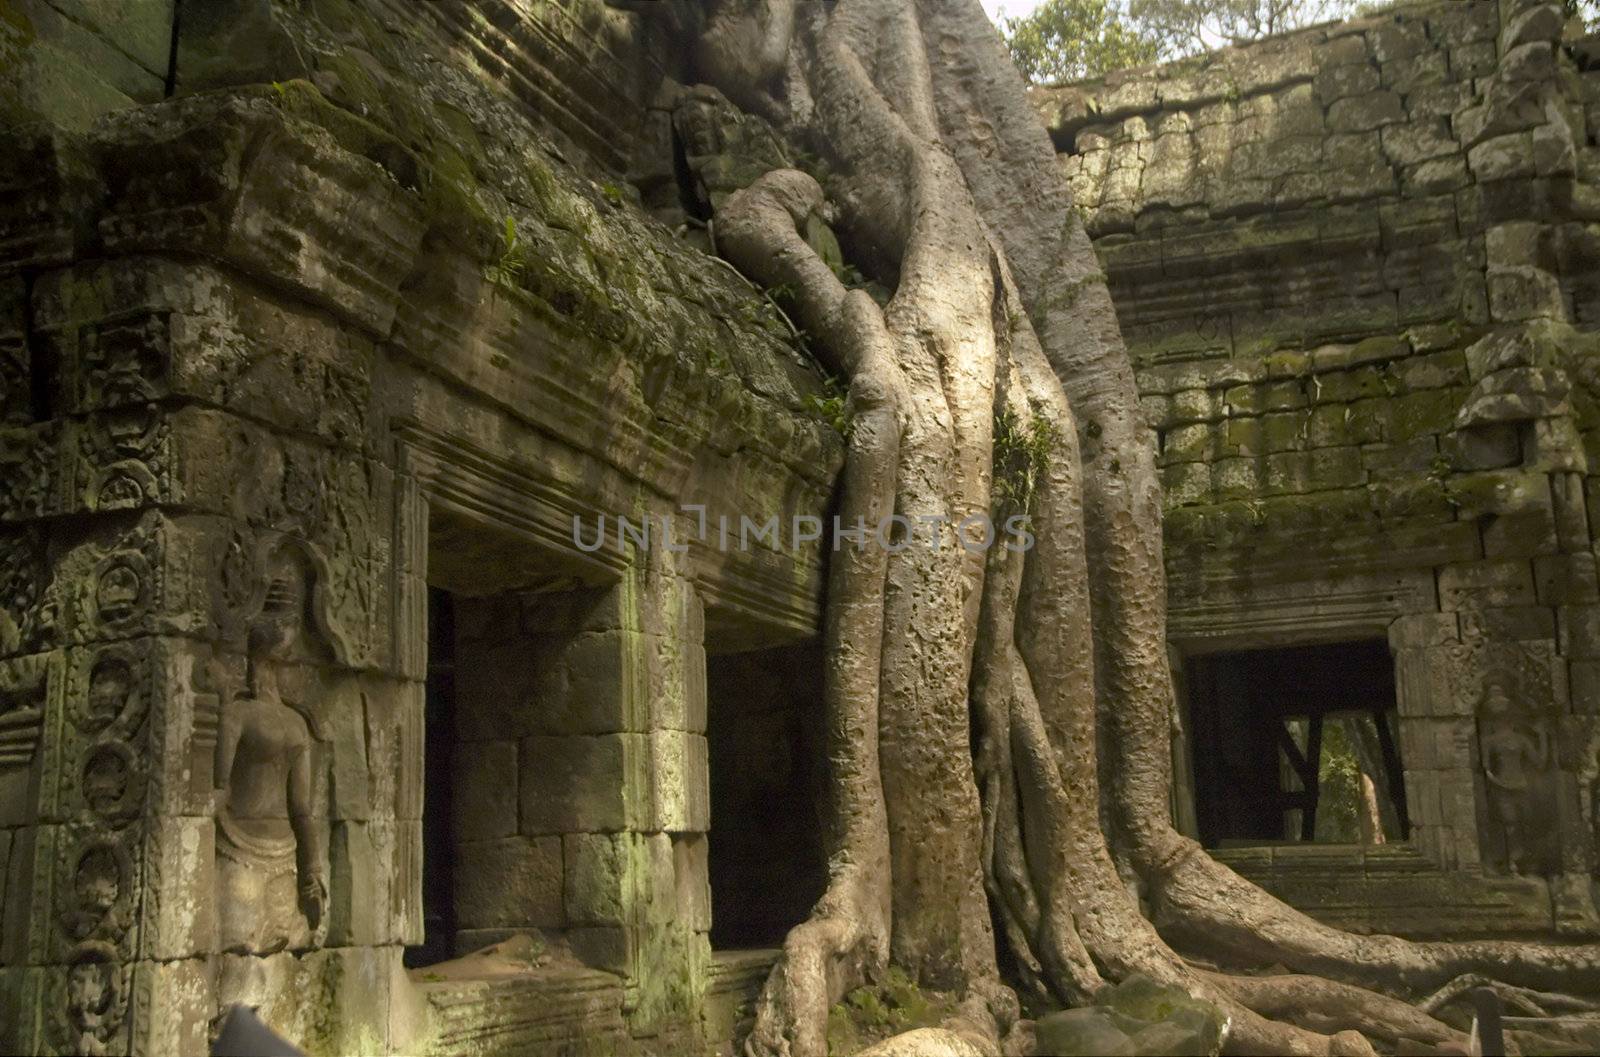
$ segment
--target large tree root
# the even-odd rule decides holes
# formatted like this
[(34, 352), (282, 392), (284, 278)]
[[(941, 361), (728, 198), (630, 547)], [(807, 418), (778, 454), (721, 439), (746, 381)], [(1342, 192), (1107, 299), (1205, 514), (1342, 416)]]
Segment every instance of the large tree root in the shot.
[[(1600, 984), (1600, 948), (1495, 943), (1427, 944), (1346, 934), (1313, 922), (1216, 863), (1169, 825), (1169, 706), (1159, 488), (1114, 310), (1050, 147), (978, 5), (968, 0), (851, 0), (795, 8), (786, 0), (724, 0), (702, 51), (714, 73), (745, 80), (731, 95), (781, 115), (783, 97), (805, 122), (791, 129), (828, 155), (844, 242), (895, 294), (886, 307), (844, 287), (800, 234), (825, 211), (822, 188), (801, 172), (771, 172), (718, 210), (718, 249), (761, 285), (789, 290), (795, 313), (830, 367), (848, 379), (852, 422), (840, 506), (841, 522), (873, 529), (897, 514), (910, 535), (834, 548), (825, 629), (831, 786), (830, 885), (809, 920), (791, 933), (759, 1001), (750, 1054), (823, 1054), (828, 1010), (850, 989), (875, 980), (891, 959), (924, 984), (962, 999), (948, 1025), (886, 1042), (873, 1053), (991, 1052), (1016, 1015), (1015, 997), (1000, 981), (990, 908), (1016, 985), (1038, 1005), (1087, 1003), (1109, 983), (1139, 972), (1217, 1004), (1231, 1020), (1228, 1050), (1243, 1053), (1372, 1053), (1372, 1043), (1460, 1046), (1461, 1029), (1410, 1002), (1468, 972), (1498, 980), (1527, 1009), (1573, 1011), (1552, 996)], [(1014, 423), (1049, 422), (1048, 455), (1027, 497), (993, 495), (996, 414)], [(992, 540), (986, 556), (962, 549), (953, 525), (980, 512), (1029, 514), (1036, 545), (1022, 552)], [(1228, 969), (1284, 966), (1293, 972), (1257, 977), (1197, 968), (1169, 944)], [(778, 85), (775, 39), (793, 28), (787, 64), (804, 82)], [(1146, 919), (1130, 878), (1156, 913)]]

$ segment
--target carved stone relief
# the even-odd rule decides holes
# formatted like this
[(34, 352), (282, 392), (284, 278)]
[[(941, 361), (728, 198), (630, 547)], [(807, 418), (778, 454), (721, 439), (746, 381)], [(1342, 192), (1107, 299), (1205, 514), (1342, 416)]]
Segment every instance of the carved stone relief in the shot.
[(28, 351), (25, 342), (19, 337), (0, 338), (0, 427), (24, 425), (32, 421), (31, 386)]
[(1446, 701), (1476, 717), (1477, 745), (1476, 766), (1481, 776), (1483, 818), (1489, 829), (1484, 861), (1488, 866), (1514, 875), (1547, 872), (1555, 868), (1554, 795), (1557, 782), (1552, 737), (1555, 718), (1565, 694), (1565, 666), (1552, 640), (1520, 641), (1490, 638), (1480, 614), (1468, 609), (1460, 614), (1462, 642), (1443, 647), (1445, 663), (1435, 667), (1434, 701)]
[(61, 986), (65, 992), (53, 1006), (62, 1011), (54, 1025), (57, 1045), (61, 1051), (99, 1057), (122, 1049), (119, 1037), (126, 1025), (130, 995), (130, 968), (120, 964), (116, 951), (107, 944), (90, 941), (79, 946), (69, 963)]
[(0, 824), (19, 825), (34, 822), (37, 805), (30, 800), (35, 757), (39, 749), (48, 710), (50, 666), (46, 657), (37, 656), (0, 662)]
[[(348, 652), (324, 590), (327, 565), (310, 546), (286, 540), (266, 554), (260, 565), (260, 605), (247, 624), (248, 683), (221, 707), (215, 750), (217, 872), (220, 950), (230, 953), (263, 955), (286, 949), (301, 949), (321, 943), (327, 899), (327, 878), (321, 824), (312, 802), (313, 770), (322, 736), (317, 680), (306, 677), (305, 661), (319, 653), (324, 662), (348, 662)], [(224, 993), (218, 996), (225, 1004), (240, 997)]]
[(0, 534), (0, 656), (15, 655), (33, 647), (42, 648), (54, 637), (54, 615), (46, 612), (42, 602), (43, 589), (46, 582), (43, 540), (36, 528), (13, 533)]
[(170, 314), (160, 312), (139, 314), (119, 319), (107, 320), (85, 328), (80, 332), (78, 377), (74, 395), (78, 411), (151, 402), (168, 394), (165, 376), (170, 346)]
[(8, 428), (0, 427), (0, 522), (26, 520), (44, 516), (54, 511), (56, 486), (55, 455), (61, 428), (57, 422), (31, 426)]
[(170, 421), (153, 407), (100, 414), (77, 433), (78, 475), (77, 486), (82, 509), (94, 512), (137, 508), (166, 498), (166, 482), (172, 461), (169, 453), (171, 432)]

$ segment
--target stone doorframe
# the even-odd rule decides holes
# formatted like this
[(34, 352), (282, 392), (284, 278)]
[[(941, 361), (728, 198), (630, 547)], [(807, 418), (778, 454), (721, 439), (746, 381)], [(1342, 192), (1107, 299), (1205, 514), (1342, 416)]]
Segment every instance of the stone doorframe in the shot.
[[(579, 550), (572, 536), (575, 516), (591, 527), (599, 511), (532, 467), (512, 464), (444, 433), (408, 422), (395, 424), (397, 464), (394, 537), (397, 557), (394, 623), (396, 657), (408, 679), (425, 679), (430, 509), (521, 539), (530, 551), (553, 557), (587, 590), (568, 595), (528, 595), (537, 598), (602, 598), (600, 605), (575, 607), (582, 644), (564, 658), (596, 705), (582, 716), (564, 709), (559, 732), (523, 732), (520, 756), (525, 780), (531, 751), (554, 787), (581, 786), (556, 803), (542, 797), (533, 821), (523, 795), (520, 828), (507, 841), (529, 849), (517, 861), (536, 877), (553, 873), (554, 906), (515, 924), (560, 935), (587, 965), (622, 977), (624, 1012), (635, 1035), (697, 1021), (709, 959), (710, 910), (705, 857), (709, 819), (705, 740), (704, 610), (695, 586), (668, 552), (622, 547), (613, 535), (597, 551)], [(555, 631), (561, 614), (525, 604), (518, 625), (536, 638)], [(588, 791), (589, 780), (603, 774), (616, 777)], [(528, 651), (503, 651), (508, 667)]]
[(1200, 592), (1198, 598), (1169, 598), (1168, 646), (1174, 673), (1174, 819), (1179, 828), (1193, 837), (1195, 815), (1192, 767), (1183, 750), (1188, 743), (1179, 734), (1184, 716), (1183, 662), (1188, 657), (1231, 650), (1262, 649), (1385, 637), (1394, 658), (1400, 749), (1411, 821), (1409, 844), (1443, 869), (1477, 872), (1481, 864), (1478, 817), (1478, 769), (1475, 765), (1472, 717), (1446, 717), (1439, 701), (1439, 651), (1459, 642), (1455, 613), (1440, 613), (1435, 571), (1426, 568), (1331, 579), (1315, 578), (1258, 585), (1237, 581)]

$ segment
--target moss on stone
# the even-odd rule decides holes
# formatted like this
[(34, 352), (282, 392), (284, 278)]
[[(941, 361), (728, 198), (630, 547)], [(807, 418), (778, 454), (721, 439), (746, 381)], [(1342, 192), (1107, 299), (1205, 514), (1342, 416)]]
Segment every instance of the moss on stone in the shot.
[(923, 1027), (937, 1027), (955, 1012), (955, 1004), (948, 995), (924, 993), (912, 979), (899, 968), (891, 966), (879, 984), (855, 989), (830, 1010), (828, 1025), (828, 1052), (835, 1057), (853, 1054), (889, 1036)]

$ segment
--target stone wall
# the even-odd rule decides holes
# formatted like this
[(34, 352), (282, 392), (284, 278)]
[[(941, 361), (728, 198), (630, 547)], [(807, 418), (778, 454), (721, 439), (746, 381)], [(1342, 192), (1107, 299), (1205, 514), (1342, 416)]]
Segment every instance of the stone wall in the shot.
[[(1401, 734), (1414, 846), (1445, 872), (1488, 877), (1479, 910), (1470, 910), (1454, 880), (1431, 897), (1458, 932), (1550, 924), (1591, 931), (1597, 753), (1595, 525), (1600, 489), (1590, 470), (1600, 456), (1593, 299), (1600, 163), (1594, 144), (1600, 80), (1587, 72), (1589, 42), (1564, 39), (1559, 4), (1469, 0), (1404, 6), (1365, 20), (1320, 27), (1182, 63), (1115, 74), (1100, 83), (1037, 91), (1101, 256), (1136, 369), (1165, 484), (1171, 638), (1181, 653), (1386, 635), (1396, 656)], [(1524, 789), (1493, 783), (1484, 762), (1499, 753), (1537, 762)], [(1366, 927), (1413, 928), (1407, 921), (1366, 916)], [(1330, 917), (1359, 900), (1328, 895)], [(1327, 880), (1328, 855), (1305, 860)], [(1305, 907), (1316, 884), (1293, 893)], [(1495, 686), (1516, 701), (1502, 711)]]
[[(807, 640), (816, 635), (823, 567), (817, 547), (721, 548), (693, 528), (705, 516), (821, 514), (843, 455), (842, 438), (813, 407), (822, 382), (783, 318), (744, 280), (647, 217), (624, 173), (666, 60), (638, 16), (600, 3), (423, 5), (376, 0), (186, 4), (161, 33), (119, 29), (121, 16), (155, 20), (158, 6), (31, 1), (0, 6), (7, 60), (0, 75), (0, 629), (0, 1048), (10, 1052), (201, 1053), (220, 1002), (245, 1001), (311, 1053), (685, 1051), (702, 1044), (701, 1001), (713, 980), (706, 859), (705, 642), (729, 649)], [(522, 934), (534, 943), (443, 969), (405, 971), (403, 950), (421, 941), (428, 586), (460, 600), (456, 779), (471, 809), (456, 817), (458, 950)], [(118, 75), (102, 51), (166, 42), (134, 56), (157, 79), (78, 94), (53, 81), (76, 63)], [(616, 531), (617, 516), (654, 520), (657, 546)], [(589, 538), (602, 515), (611, 522), (602, 546), (579, 546), (573, 519)]]

